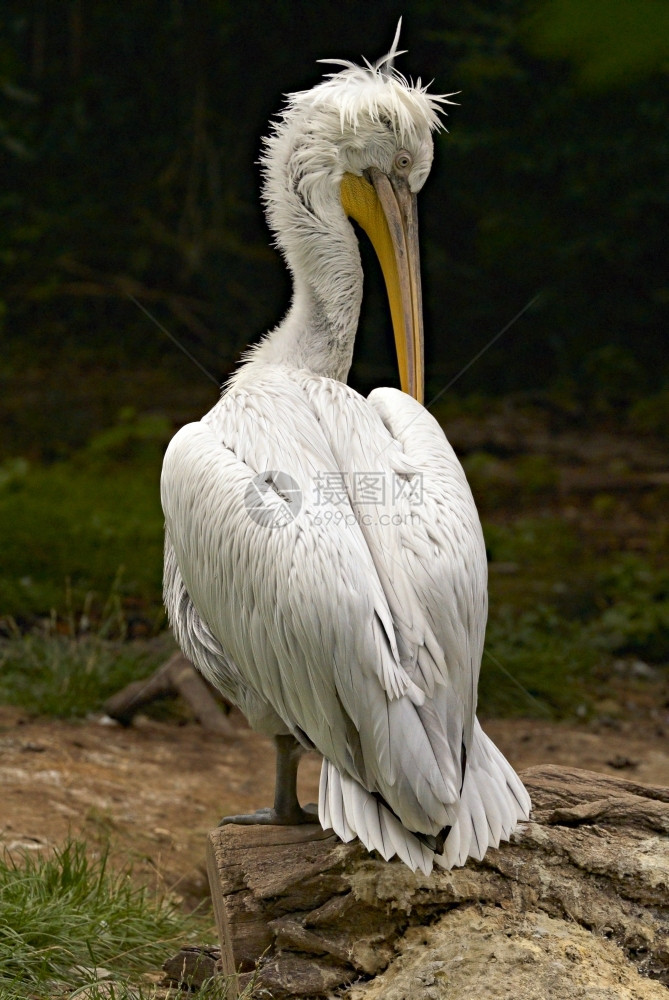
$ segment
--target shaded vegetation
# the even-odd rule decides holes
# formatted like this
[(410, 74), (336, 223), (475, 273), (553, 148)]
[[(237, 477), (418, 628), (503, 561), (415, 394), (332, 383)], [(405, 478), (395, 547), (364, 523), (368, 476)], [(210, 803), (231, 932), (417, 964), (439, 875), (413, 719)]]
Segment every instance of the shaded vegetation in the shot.
[(17, 631), (0, 642), (0, 703), (20, 706), (32, 714), (68, 718), (83, 717), (92, 712), (100, 711), (105, 700), (128, 684), (150, 674), (165, 657), (161, 650), (107, 639), (100, 635), (65, 635), (42, 628), (23, 634)]
[(607, 89), (645, 78), (654, 71), (665, 72), (669, 53), (669, 8), (659, 0), (591, 0), (587, 4), (579, 0), (547, 0), (536, 5), (533, 14), (528, 20), (527, 30), (530, 47), (540, 56), (569, 59), (576, 69), (579, 83), (584, 90)]
[(634, 654), (656, 662), (669, 662), (669, 570), (666, 566), (656, 569), (645, 560), (630, 554), (605, 567), (599, 578), (599, 599), (603, 606), (599, 619), (598, 640), (602, 647), (619, 654)]
[[(154, 635), (164, 624), (161, 596), (163, 522), (158, 499), (157, 474), (165, 433), (164, 421), (125, 413), (119, 424), (92, 438), (88, 446), (69, 461), (32, 469), (18, 459), (6, 464), (0, 490), (0, 516), (14, 521), (15, 528), (0, 539), (0, 591), (7, 614), (0, 649), (0, 699), (38, 714), (74, 717), (97, 711), (111, 693), (154, 669), (163, 650), (125, 639)], [(490, 566), (490, 614), (480, 692), (483, 713), (570, 717), (585, 712), (610, 674), (616, 657), (636, 657), (651, 663), (669, 662), (669, 576), (660, 539), (644, 553), (600, 551), (581, 529), (558, 514), (531, 517), (532, 508), (552, 503), (558, 468), (544, 455), (529, 455), (503, 459), (478, 451), (465, 458), (468, 475), (481, 505)], [(594, 498), (602, 508), (605, 495)]]
[[(669, 664), (669, 576), (661, 536), (643, 554), (614, 550), (598, 551), (594, 539), (585, 537), (581, 529), (562, 518), (520, 516), (504, 524), (483, 521), (490, 563), (490, 612), (480, 690), (482, 709), (493, 714), (541, 714), (542, 709), (533, 699), (541, 701), (545, 715), (585, 714), (590, 704), (606, 689), (617, 657), (634, 657), (653, 664)], [(519, 697), (514, 685), (527, 691), (528, 698)]]
[[(33, 7), (9, 0), (0, 15), (0, 176), (4, 219), (0, 255), (7, 278), (0, 299), (5, 347), (0, 368), (0, 416), (10, 432), (0, 443), (0, 453), (51, 457), (81, 446), (92, 429), (108, 426), (127, 393), (119, 383), (141, 368), (157, 395), (139, 407), (172, 407), (170, 385), (199, 387), (203, 376), (133, 302), (137, 299), (219, 380), (244, 346), (279, 319), (287, 304), (288, 280), (261, 218), (257, 161), (261, 138), (285, 91), (311, 86), (322, 76), (316, 58), (376, 56), (389, 44), (398, 15), (405, 14), (403, 70), (436, 79), (435, 89), (461, 91), (461, 106), (450, 108), (449, 131), (437, 137), (436, 167), (421, 197), (429, 395), (439, 392), (540, 289), (542, 298), (458, 383), (468, 392), (484, 386), (487, 393), (556, 388), (594, 413), (602, 396), (614, 402), (608, 416), (615, 418), (621, 395), (628, 403), (662, 390), (668, 375), (664, 341), (669, 293), (663, 261), (667, 211), (666, 11), (656, 0), (512, 0), (451, 6), (425, 0), (376, 6), (246, 2), (237, 6), (213, 0), (193, 5), (142, 0), (127, 8), (102, 0), (89, 4), (48, 0)], [(352, 379), (359, 388), (396, 381), (383, 292), (373, 259), (364, 246), (367, 285), (365, 311)], [(34, 430), (30, 449), (15, 418), (17, 404)], [(79, 400), (89, 392), (89, 423), (82, 427)]]
[(67, 588), (70, 603), (81, 612), (85, 602), (89, 614), (104, 618), (104, 603), (112, 585), (123, 599), (140, 601), (149, 632), (162, 621), (159, 602), (162, 574), (163, 521), (159, 495), (159, 471), (163, 448), (171, 433), (166, 421), (154, 416), (139, 417), (126, 410), (117, 425), (93, 436), (88, 446), (70, 460), (45, 467), (16, 458), (0, 466), (0, 521), (12, 528), (0, 535), (0, 607), (3, 613), (25, 621), (56, 608), (63, 613)]
[(584, 716), (590, 707), (595, 687), (593, 681), (602, 660), (601, 654), (588, 641), (579, 624), (561, 617), (552, 607), (540, 606), (533, 611), (515, 615), (508, 609), (491, 616), (488, 627), (479, 690), (480, 711), (487, 715), (556, 718)]

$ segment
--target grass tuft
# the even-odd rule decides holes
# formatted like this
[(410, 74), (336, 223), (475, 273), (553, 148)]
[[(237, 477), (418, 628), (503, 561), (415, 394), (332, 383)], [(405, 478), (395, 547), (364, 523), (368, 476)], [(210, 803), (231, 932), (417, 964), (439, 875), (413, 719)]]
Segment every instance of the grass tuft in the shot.
[[(111, 872), (107, 853), (92, 859), (82, 842), (72, 840), (48, 857), (26, 852), (16, 857), (0, 856), (0, 1000), (177, 1000), (185, 995), (180, 989), (155, 986), (155, 975), (166, 958), (188, 939), (205, 934), (203, 922), (197, 915), (184, 916), (174, 905), (133, 881), (131, 872)], [(225, 1000), (232, 995), (229, 982), (221, 978), (206, 982), (198, 993), (199, 1000)], [(253, 982), (241, 993), (241, 1000), (252, 1000)]]
[(71, 841), (48, 857), (25, 854), (16, 859), (7, 856), (0, 860), (0, 994), (3, 998), (56, 997), (61, 990), (88, 986), (98, 978), (100, 969), (127, 973), (160, 966), (170, 948), (183, 933), (183, 919), (167, 901), (151, 898), (147, 889), (134, 885), (128, 872), (117, 874), (108, 869), (106, 853), (92, 861), (81, 842)]

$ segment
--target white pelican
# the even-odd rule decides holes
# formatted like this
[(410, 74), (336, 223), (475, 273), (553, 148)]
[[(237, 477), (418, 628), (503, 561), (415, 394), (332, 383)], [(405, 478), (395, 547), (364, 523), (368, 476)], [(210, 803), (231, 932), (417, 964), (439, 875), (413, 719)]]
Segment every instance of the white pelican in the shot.
[[(183, 427), (171, 441), (164, 460), (161, 491), (166, 522), (165, 603), (180, 648), (245, 715), (253, 728), (276, 739), (277, 775), (274, 807), (228, 821), (270, 823), (315, 822), (314, 813), (301, 808), (295, 792), (300, 753), (315, 748), (323, 758), (317, 818), (346, 842), (357, 836), (367, 848), (429, 873), (435, 860), (446, 868), (482, 856), (529, 816), (530, 799), (513, 769), (483, 732), (474, 714), (487, 611), (485, 546), (475, 505), (461, 466), (437, 422), (422, 406), (423, 378), (422, 324), (415, 198), (429, 174), (441, 106), (447, 100), (406, 79), (393, 68), (400, 27), (390, 53), (374, 65), (346, 64), (310, 91), (292, 94), (263, 151), (264, 200), (270, 225), (293, 277), (294, 289), (290, 312), (248, 355), (216, 405), (200, 421)], [(349, 218), (356, 220), (374, 243), (386, 279), (403, 390), (377, 389), (365, 399), (346, 385), (359, 317), (363, 280), (357, 239)]]

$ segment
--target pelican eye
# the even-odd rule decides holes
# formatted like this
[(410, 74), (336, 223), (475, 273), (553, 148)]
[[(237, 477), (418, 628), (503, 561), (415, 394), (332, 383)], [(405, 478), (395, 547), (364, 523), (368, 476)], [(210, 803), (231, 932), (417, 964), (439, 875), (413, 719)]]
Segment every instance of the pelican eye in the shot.
[(409, 152), (405, 150), (401, 150), (396, 153), (393, 161), (395, 170), (401, 173), (407, 173), (411, 168), (413, 164), (413, 158)]

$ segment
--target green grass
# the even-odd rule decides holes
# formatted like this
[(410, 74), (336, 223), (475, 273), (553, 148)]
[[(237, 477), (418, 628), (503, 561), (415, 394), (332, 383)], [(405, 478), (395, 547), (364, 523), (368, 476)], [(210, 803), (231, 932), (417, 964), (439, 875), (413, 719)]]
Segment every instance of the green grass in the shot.
[(0, 641), (0, 702), (21, 707), (31, 714), (65, 718), (84, 717), (90, 713), (100, 711), (105, 700), (131, 682), (149, 675), (165, 657), (161, 650), (119, 641), (109, 641), (97, 634), (73, 637), (42, 630), (23, 635), (18, 632), (8, 639)]
[[(68, 1000), (80, 997), (90, 1000), (149, 1000), (157, 994), (146, 974), (159, 972), (163, 962), (185, 944), (204, 944), (213, 937), (211, 928), (201, 915), (184, 916), (172, 903), (133, 881), (131, 871), (114, 872), (109, 867), (107, 853), (92, 859), (82, 842), (71, 841), (48, 857), (26, 852), (17, 858), (0, 857), (0, 1000)], [(225, 979), (211, 981), (198, 992), (199, 1000), (225, 1000), (229, 992)], [(169, 995), (175, 998), (187, 995), (175, 988)], [(250, 1000), (252, 989), (245, 990), (241, 997)]]
[(93, 438), (89, 446), (66, 462), (32, 468), (24, 459), (10, 459), (0, 467), (0, 614), (26, 621), (54, 610), (65, 614), (68, 591), (77, 610), (87, 602), (92, 613), (98, 613), (122, 566), (121, 595), (145, 606), (145, 613), (157, 623), (161, 621), (160, 600), (162, 568), (163, 520), (159, 496), (159, 478), (163, 448), (171, 432), (165, 421), (151, 417), (138, 417), (127, 411), (117, 426)]
[[(481, 711), (489, 715), (533, 715), (562, 718), (585, 712), (610, 675), (615, 657), (634, 656), (655, 664), (669, 663), (669, 573), (660, 556), (614, 553), (604, 556), (590, 551), (574, 528), (558, 520), (521, 518), (509, 526), (484, 524), (490, 561), (490, 609), (479, 691)], [(496, 574), (495, 566), (504, 564), (511, 572)]]

